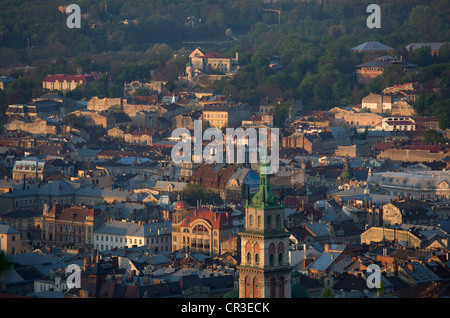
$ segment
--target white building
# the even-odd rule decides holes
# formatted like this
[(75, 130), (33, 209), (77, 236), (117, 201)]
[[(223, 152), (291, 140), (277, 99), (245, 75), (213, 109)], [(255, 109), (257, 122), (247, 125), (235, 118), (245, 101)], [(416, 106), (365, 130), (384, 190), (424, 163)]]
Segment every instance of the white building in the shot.
[(382, 123), (382, 129), (386, 131), (414, 131), (415, 129), (415, 121), (413, 118), (409, 117), (389, 116), (391, 117), (387, 117), (383, 118)]
[(388, 192), (386, 194), (393, 196), (410, 197), (419, 200), (429, 199), (450, 200), (450, 172), (446, 170), (442, 171), (437, 171), (419, 170), (421, 171), (405, 172), (382, 172), (369, 175), (368, 183), (374, 186), (377, 185)]
[(172, 229), (170, 221), (156, 222), (153, 223), (133, 222), (109, 220), (108, 222), (94, 230), (94, 244), (95, 248), (101, 251), (106, 250), (145, 246), (157, 252), (171, 252), (171, 237)]

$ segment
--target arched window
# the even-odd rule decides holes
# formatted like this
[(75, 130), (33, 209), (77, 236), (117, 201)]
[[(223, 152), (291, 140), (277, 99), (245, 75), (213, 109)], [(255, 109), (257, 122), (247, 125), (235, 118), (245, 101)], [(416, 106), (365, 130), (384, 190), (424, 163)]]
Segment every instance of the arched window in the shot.
[(279, 282), (279, 297), (281, 298), (285, 298), (285, 281), (284, 277), (280, 277)]
[(276, 285), (275, 278), (271, 278), (270, 283), (270, 298), (275, 298), (276, 296)]
[(253, 215), (250, 215), (249, 218), (249, 226), (253, 226)]
[(251, 254), (249, 251), (247, 254), (247, 263), (250, 264), (251, 264)]
[(274, 265), (274, 254), (270, 254), (269, 257), (269, 265), (272, 266)]
[(261, 224), (261, 216), (258, 216), (257, 219), (257, 227), (260, 228)]
[(250, 298), (250, 289), (251, 291), (250, 286), (250, 278), (247, 276), (246, 275), (244, 282), (245, 280), (245, 296), (246, 298)]
[(253, 280), (253, 298), (259, 298), (258, 287), (258, 280), (256, 276)]
[(208, 230), (205, 226), (201, 225), (196, 225), (198, 226), (195, 226), (193, 230), (193, 234), (202, 235), (206, 235), (208, 234)]
[(276, 226), (280, 226), (280, 216), (279, 213), (276, 217)]
[(258, 265), (259, 265), (259, 254), (255, 254), (255, 264)]
[(278, 256), (278, 265), (282, 265), (283, 263), (283, 253), (279, 253)]
[(284, 246), (283, 242), (279, 242), (277, 248), (278, 253), (283, 253), (284, 251)]

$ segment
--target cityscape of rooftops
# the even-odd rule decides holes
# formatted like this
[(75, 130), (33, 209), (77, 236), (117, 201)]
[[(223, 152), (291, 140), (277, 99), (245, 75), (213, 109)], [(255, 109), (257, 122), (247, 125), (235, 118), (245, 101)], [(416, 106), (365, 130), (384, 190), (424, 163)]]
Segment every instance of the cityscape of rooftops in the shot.
[(288, 304), (328, 299), (407, 299), (450, 298), (450, 6), (447, 0), (358, 1), (342, 0), (97, 0), (57, 1), (2, 0), (0, 10), (0, 298), (43, 299), (110, 298), (119, 299), (174, 300), (170, 309), (177, 313), (281, 313), (276, 299), (288, 299)]

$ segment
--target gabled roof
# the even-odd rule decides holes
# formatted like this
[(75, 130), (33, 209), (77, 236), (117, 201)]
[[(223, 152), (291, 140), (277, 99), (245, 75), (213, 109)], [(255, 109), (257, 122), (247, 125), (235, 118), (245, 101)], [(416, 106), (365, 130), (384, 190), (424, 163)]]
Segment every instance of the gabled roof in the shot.
[(206, 220), (210, 224), (213, 229), (218, 229), (231, 228), (233, 225), (232, 217), (231, 213), (223, 212), (219, 212), (213, 211), (208, 208), (203, 207), (201, 208), (193, 209), (189, 211), (182, 223), (181, 226), (186, 227), (190, 227), (194, 221), (199, 220)]
[(0, 234), (19, 234), (19, 231), (12, 227), (12, 226), (5, 224), (0, 224)]
[(436, 42), (434, 43), (428, 42), (424, 43), (412, 43), (406, 46), (406, 49), (409, 51), (413, 51), (420, 48), (427, 46), (433, 51), (438, 50), (445, 44), (449, 42)]
[(389, 51), (394, 50), (394, 49), (377, 41), (370, 41), (363, 43), (351, 49), (353, 51)]

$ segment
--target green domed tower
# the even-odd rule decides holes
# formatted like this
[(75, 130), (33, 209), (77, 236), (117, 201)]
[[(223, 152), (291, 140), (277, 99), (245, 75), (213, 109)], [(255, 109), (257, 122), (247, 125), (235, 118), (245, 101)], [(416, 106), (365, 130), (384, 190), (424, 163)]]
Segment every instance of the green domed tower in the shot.
[(291, 274), (292, 268), (289, 263), (288, 251), (290, 233), (284, 228), (284, 208), (283, 197), (280, 201), (271, 191), (269, 169), (267, 164), (263, 164), (259, 167), (260, 181), (260, 190), (252, 199), (247, 195), (245, 230), (239, 233), (241, 240), (241, 263), (238, 267), (239, 273), (239, 298), (291, 298)]

